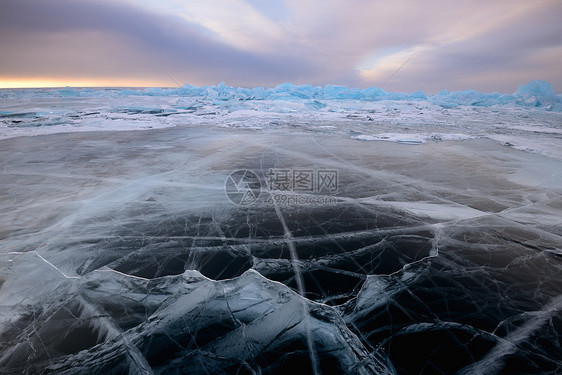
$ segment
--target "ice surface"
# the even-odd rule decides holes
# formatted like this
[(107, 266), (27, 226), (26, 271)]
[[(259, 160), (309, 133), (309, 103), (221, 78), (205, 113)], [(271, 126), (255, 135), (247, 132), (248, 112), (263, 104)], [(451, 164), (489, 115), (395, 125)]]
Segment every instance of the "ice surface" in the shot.
[(397, 141), (410, 139), (418, 141), (461, 140), (476, 138), (490, 138), (510, 147), (562, 159), (562, 143), (559, 136), (562, 132), (562, 101), (560, 95), (555, 95), (549, 83), (542, 81), (532, 81), (526, 85), (521, 85), (514, 94), (480, 93), (472, 90), (448, 92), (444, 90), (436, 95), (427, 95), (420, 91), (409, 94), (384, 92), (381, 88), (353, 89), (342, 86), (315, 87), (308, 85), (281, 84), (273, 88), (234, 88), (223, 84), (199, 87), (187, 85), (174, 89), (149, 88), (143, 89), (50, 89), (0, 90), (0, 139), (22, 136), (72, 132), (145, 130), (172, 127), (215, 126), (259, 129), (296, 124), (301, 127), (347, 135), (357, 139)]
[[(509, 373), (560, 374), (562, 351), (562, 167), (560, 113), (513, 103), (497, 106), (455, 105), (452, 93), (439, 95), (448, 99), (437, 104), (417, 93), (417, 99), (364, 101), (353, 98), (366, 93), (335, 86), (320, 88), (285, 84), (275, 90), (183, 87), (197, 93), (189, 96), (165, 90), (58, 90), (3, 92), (0, 163), (0, 373), (227, 374), (345, 373), (356, 374)], [(330, 204), (287, 204), (271, 198), (281, 191), (265, 187), (272, 170), (337, 171), (337, 189), (330, 191), (294, 191), (291, 197), (333, 199)], [(256, 172), (262, 184), (260, 196), (252, 205), (235, 205), (224, 192), (228, 175), (243, 168)], [(514, 97), (553, 97), (543, 83), (521, 88)], [(472, 100), (478, 94), (465, 92), (454, 100)], [(386, 95), (382, 90), (371, 89), (369, 96)]]

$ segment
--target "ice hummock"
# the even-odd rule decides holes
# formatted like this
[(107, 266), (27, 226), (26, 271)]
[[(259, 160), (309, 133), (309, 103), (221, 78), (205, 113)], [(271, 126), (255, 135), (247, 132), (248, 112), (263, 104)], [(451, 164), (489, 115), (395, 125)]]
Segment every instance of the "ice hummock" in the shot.
[(497, 106), (511, 105), (527, 107), (538, 107), (560, 111), (561, 96), (555, 94), (550, 83), (540, 80), (536, 80), (519, 86), (518, 90), (512, 94), (490, 93), (484, 93), (473, 90), (451, 91), (443, 90), (433, 95), (427, 94), (420, 90), (410, 93), (389, 92), (377, 87), (372, 87), (361, 89), (338, 85), (314, 86), (306, 84), (296, 85), (289, 83), (285, 83), (269, 88), (257, 87), (253, 88), (235, 87), (229, 86), (222, 82), (217, 85), (205, 86), (198, 86), (187, 84), (177, 88), (112, 89), (105, 90), (84, 88), (42, 89), (3, 89), (0, 95), (4, 97), (54, 97), (74, 98), (128, 96), (151, 96), (155, 97), (168, 96), (194, 97), (219, 101), (292, 100), (310, 99), (323, 100), (349, 100), (372, 101), (390, 100), (397, 101), (426, 101), (440, 105)]

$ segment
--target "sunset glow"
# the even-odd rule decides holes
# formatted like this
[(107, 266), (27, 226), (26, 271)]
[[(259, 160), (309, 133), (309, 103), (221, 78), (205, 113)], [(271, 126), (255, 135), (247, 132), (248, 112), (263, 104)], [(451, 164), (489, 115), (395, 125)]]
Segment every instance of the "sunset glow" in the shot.
[(65, 78), (33, 77), (22, 77), (18, 78), (4, 77), (0, 77), (0, 88), (49, 88), (64, 87), (68, 86), (73, 87), (173, 87), (173, 83), (167, 82), (165, 80), (157, 81), (153, 80), (127, 79), (87, 79)]

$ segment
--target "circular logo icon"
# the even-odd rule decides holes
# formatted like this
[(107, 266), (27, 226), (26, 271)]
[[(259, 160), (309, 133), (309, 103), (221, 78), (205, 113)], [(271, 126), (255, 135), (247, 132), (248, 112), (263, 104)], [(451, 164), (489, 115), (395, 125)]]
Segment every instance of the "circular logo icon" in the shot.
[(254, 203), (259, 197), (261, 193), (261, 182), (258, 176), (252, 170), (238, 170), (231, 173), (227, 178), (225, 182), (225, 192), (230, 201), (231, 201), (235, 204), (245, 206)]

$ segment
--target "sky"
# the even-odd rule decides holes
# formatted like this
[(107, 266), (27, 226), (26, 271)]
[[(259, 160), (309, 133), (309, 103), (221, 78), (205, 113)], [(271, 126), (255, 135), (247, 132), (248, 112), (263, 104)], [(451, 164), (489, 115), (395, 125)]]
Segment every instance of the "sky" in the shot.
[(554, 0), (292, 0), (0, 0), (0, 87), (122, 86), (143, 87), (149, 86), (172, 87), (186, 83), (202, 86), (222, 82), (235, 87), (271, 87), (284, 82), (318, 85), (335, 84), (362, 88), (374, 86), (390, 91), (434, 93), (442, 89), (456, 90), (473, 89), (484, 92), (514, 93), (519, 84), (538, 79), (549, 81), (558, 94), (562, 89), (562, 0)]

